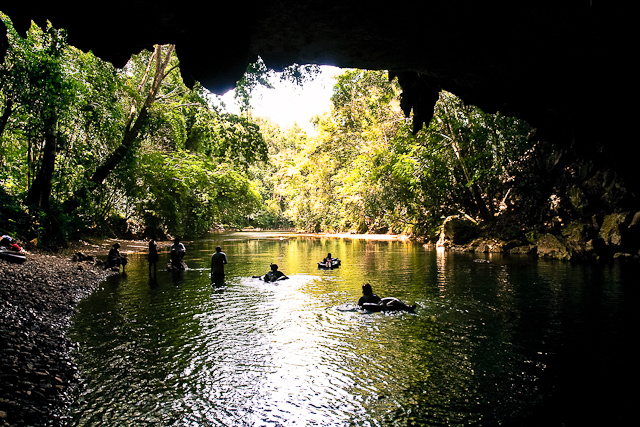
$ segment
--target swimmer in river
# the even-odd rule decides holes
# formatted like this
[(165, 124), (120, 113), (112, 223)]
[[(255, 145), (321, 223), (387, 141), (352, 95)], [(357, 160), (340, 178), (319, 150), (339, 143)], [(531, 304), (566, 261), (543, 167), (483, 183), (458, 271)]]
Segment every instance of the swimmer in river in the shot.
[[(276, 264), (271, 264), (270, 266), (271, 270), (264, 275), (263, 280), (266, 282), (274, 282), (276, 281), (288, 279), (289, 278), (285, 274), (278, 270), (278, 265)], [(262, 278), (262, 276), (253, 276), (253, 278)]]
[(408, 305), (396, 298), (392, 297), (381, 298), (373, 292), (371, 285), (367, 283), (362, 285), (362, 296), (358, 302), (358, 306), (366, 310), (373, 311), (398, 311), (402, 310), (412, 312), (416, 309), (416, 305)]

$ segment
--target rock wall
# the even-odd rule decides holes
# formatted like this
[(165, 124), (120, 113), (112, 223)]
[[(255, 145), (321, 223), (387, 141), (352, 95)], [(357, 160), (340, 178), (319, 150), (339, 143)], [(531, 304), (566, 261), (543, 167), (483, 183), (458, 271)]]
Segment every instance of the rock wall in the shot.
[[(363, 0), (248, 0), (241, 4), (230, 2), (188, 2), (112, 0), (107, 7), (83, 9), (81, 18), (72, 2), (47, 2), (36, 7), (29, 3), (13, 1), (0, 6), (20, 31), (25, 31), (32, 19), (42, 26), (49, 19), (55, 27), (68, 29), (70, 43), (84, 50), (90, 50), (117, 66), (124, 66), (130, 55), (157, 43), (175, 43), (185, 82), (200, 81), (213, 92), (221, 93), (233, 87), (250, 62), (261, 56), (269, 67), (279, 69), (293, 63), (314, 63), (368, 69), (388, 70), (402, 82), (404, 109), (414, 116), (416, 132), (430, 119), (438, 90), (447, 90), (488, 112), (517, 115), (537, 128), (536, 138), (566, 149), (563, 167), (571, 167), (576, 160), (615, 176), (613, 181), (622, 183), (626, 197), (636, 203), (640, 188), (640, 181), (635, 178), (635, 158), (629, 155), (635, 145), (633, 104), (635, 81), (631, 61), (634, 44), (632, 2), (609, 2), (598, 0), (540, 0), (533, 2), (459, 0), (455, 1), (398, 1), (378, 6)], [(590, 188), (575, 187), (571, 195), (578, 204), (589, 195)], [(0, 56), (7, 48), (0, 38)]]
[(566, 261), (594, 261), (627, 260), (640, 261), (640, 211), (609, 214), (599, 218), (594, 216), (590, 222), (572, 222), (562, 227), (556, 233), (531, 231), (524, 233), (526, 239), (519, 238), (507, 239), (493, 236), (480, 226), (470, 221), (454, 218), (445, 222), (437, 245), (453, 250), (478, 253), (497, 253), (534, 255), (540, 258), (554, 259)]

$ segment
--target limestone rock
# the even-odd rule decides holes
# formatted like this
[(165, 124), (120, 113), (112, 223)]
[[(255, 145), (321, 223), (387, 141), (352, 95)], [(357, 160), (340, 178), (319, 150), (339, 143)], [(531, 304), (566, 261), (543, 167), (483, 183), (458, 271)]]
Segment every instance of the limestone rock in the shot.
[(537, 253), (540, 258), (549, 258), (563, 260), (570, 260), (572, 257), (572, 251), (557, 237), (551, 234), (544, 234), (537, 240)]
[(478, 238), (473, 241), (469, 246), (473, 252), (484, 253), (500, 253), (504, 252), (505, 243), (497, 239), (485, 238)]
[(603, 239), (606, 244), (615, 247), (620, 247), (623, 242), (623, 235), (626, 229), (626, 224), (629, 213), (625, 212), (626, 213), (617, 213), (606, 215), (599, 232), (599, 237)]

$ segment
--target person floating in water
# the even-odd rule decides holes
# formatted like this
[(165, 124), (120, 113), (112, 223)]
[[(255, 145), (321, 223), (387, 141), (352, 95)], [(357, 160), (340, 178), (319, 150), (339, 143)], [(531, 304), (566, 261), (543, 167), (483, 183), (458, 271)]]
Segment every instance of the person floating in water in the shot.
[(173, 243), (170, 248), (170, 254), (171, 264), (177, 267), (182, 267), (182, 259), (186, 253), (186, 249), (184, 245), (180, 242), (180, 238), (175, 238)]
[[(280, 271), (278, 271), (278, 265), (274, 264), (270, 264), (271, 271), (270, 271), (264, 275), (263, 280), (266, 282), (274, 282), (276, 281), (288, 279), (288, 278), (285, 274)], [(255, 278), (259, 278), (262, 276), (252, 276)]]
[(222, 251), (220, 246), (218, 246), (215, 253), (211, 256), (211, 277), (212, 283), (216, 284), (220, 284), (224, 282), (225, 275), (224, 270), (224, 265), (228, 263), (227, 259), (226, 254)]
[(119, 250), (120, 246), (119, 243), (115, 243), (112, 247), (108, 254), (107, 261), (104, 268), (105, 270), (114, 266), (118, 266), (122, 265), (122, 273), (125, 274), (125, 267), (127, 263), (127, 258), (120, 255)]
[(367, 283), (362, 285), (362, 296), (358, 302), (358, 306), (366, 310), (375, 311), (396, 311), (403, 310), (413, 312), (417, 305), (408, 305), (396, 298), (392, 297), (381, 298), (373, 292), (371, 285)]
[(332, 265), (333, 259), (330, 252), (329, 254), (328, 252), (326, 259), (325, 257), (323, 261), (327, 267), (331, 267)]
[(151, 277), (152, 265), (153, 267), (154, 275), (157, 275), (157, 263), (159, 259), (157, 248), (157, 244), (155, 236), (152, 236), (148, 246), (149, 248), (148, 260), (149, 262), (149, 277)]

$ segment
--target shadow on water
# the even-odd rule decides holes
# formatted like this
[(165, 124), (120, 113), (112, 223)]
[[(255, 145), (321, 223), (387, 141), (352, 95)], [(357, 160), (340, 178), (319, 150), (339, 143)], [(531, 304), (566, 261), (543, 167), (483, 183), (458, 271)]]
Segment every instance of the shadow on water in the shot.
[[(437, 252), (409, 242), (320, 238), (276, 233), (227, 233), (188, 243), (185, 260), (190, 269), (177, 273), (161, 272), (149, 279), (145, 254), (132, 254), (126, 275), (113, 277), (81, 304), (68, 336), (80, 344), (75, 355), (84, 385), (70, 414), (74, 425), (244, 426), (249, 425), (364, 425), (493, 426), (583, 425), (588, 420), (616, 426), (629, 419), (632, 398), (625, 390), (632, 364), (630, 347), (637, 323), (635, 313), (637, 266), (577, 266), (566, 263), (540, 262), (525, 258)], [(394, 296), (417, 305), (416, 312), (371, 313), (356, 307), (363, 283), (368, 281), (379, 296)], [(211, 284), (208, 260), (218, 244), (229, 257), (224, 284)], [(271, 284), (252, 277), (265, 274), (273, 262), (291, 279)], [(329, 252), (343, 261), (339, 269), (317, 269), (317, 262)]]

